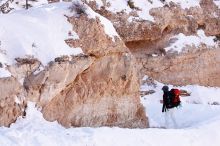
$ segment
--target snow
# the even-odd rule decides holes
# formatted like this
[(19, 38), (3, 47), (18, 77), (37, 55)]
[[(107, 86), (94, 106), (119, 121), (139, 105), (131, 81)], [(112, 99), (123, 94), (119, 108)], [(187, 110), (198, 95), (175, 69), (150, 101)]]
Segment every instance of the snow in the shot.
[(176, 40), (175, 42), (170, 45), (170, 46), (165, 48), (166, 51), (177, 51), (178, 53), (182, 52), (185, 47), (189, 46), (193, 46), (197, 47), (202, 44), (204, 44), (211, 47), (218, 45), (214, 42), (215, 37), (211, 36), (206, 36), (203, 30), (198, 30), (197, 35), (195, 36), (187, 36), (182, 33), (179, 34), (171, 38), (172, 40)]
[[(148, 90), (152, 89), (156, 91), (154, 94), (147, 95), (141, 98), (142, 103), (145, 107), (149, 118), (151, 128), (143, 129), (131, 129), (114, 127), (110, 128), (109, 127), (93, 128), (86, 127), (78, 128), (72, 128), (66, 129), (56, 122), (49, 122), (44, 119), (39, 109), (31, 102), (28, 103), (27, 116), (24, 118), (19, 118), (16, 123), (12, 124), (10, 128), (0, 127), (0, 145), (9, 146), (22, 146), (26, 145), (31, 146), (41, 146), (45, 145), (50, 146), (67, 146), (71, 145), (76, 146), (103, 146), (103, 144), (106, 146), (135, 146), (133, 145), (144, 146), (148, 145), (155, 146), (159, 146), (168, 145), (175, 146), (178, 142), (178, 146), (184, 146), (188, 145), (199, 146), (205, 146), (210, 145), (215, 146), (219, 146), (220, 142), (220, 131), (218, 130), (220, 127), (220, 105), (210, 105), (209, 102), (218, 101), (219, 103), (220, 88), (206, 87), (195, 85), (191, 85), (183, 87), (176, 87), (181, 89), (185, 89), (191, 93), (191, 97), (181, 97), (182, 101), (182, 107), (177, 109), (176, 110), (176, 119), (179, 126), (177, 130), (170, 127), (170, 129), (164, 129), (159, 127), (164, 127), (164, 113), (161, 112), (162, 105), (159, 101), (162, 97), (162, 91), (161, 89), (164, 84), (155, 81), (156, 86), (151, 86), (146, 84), (141, 86), (141, 90)], [(200, 99), (202, 101), (194, 105), (194, 102)], [(172, 89), (173, 85), (167, 85)], [(173, 136), (173, 140), (169, 139)], [(206, 101), (201, 99), (206, 98)]]
[(0, 5), (4, 4), (7, 0), (0, 0)]
[[(214, 87), (207, 87), (196, 85), (190, 85), (179, 87), (168, 85), (169, 89), (173, 88), (177, 88), (188, 91), (191, 95), (192, 96), (188, 96), (181, 98), (185, 101), (184, 102), (192, 104), (201, 104), (205, 105), (214, 103), (215, 102), (219, 103), (220, 105), (220, 88)], [(148, 98), (151, 98), (151, 102), (157, 102), (162, 99), (161, 98), (163, 93), (162, 94), (161, 90), (164, 85), (162, 83), (155, 81), (156, 87), (152, 86), (148, 86), (147, 84), (141, 86), (140, 91), (154, 90), (157, 92), (152, 95), (149, 95)], [(144, 80), (145, 80), (149, 77), (145, 76), (143, 79)]]
[(0, 0), (0, 5), (1, 5), (7, 2), (9, 0)]
[(220, 0), (214, 0), (213, 2), (217, 5), (220, 10)]
[[(33, 57), (38, 59), (45, 65), (49, 62), (53, 60), (57, 57), (64, 55), (76, 55), (82, 53), (82, 48), (72, 48), (68, 46), (65, 42), (66, 39), (79, 39), (78, 35), (72, 31), (72, 24), (68, 23), (67, 19), (63, 14), (69, 14), (69, 7), (71, 3), (59, 3), (55, 4), (51, 4), (46, 6), (36, 8), (32, 8), (26, 11), (26, 10), (15, 11), (9, 14), (1, 14), (0, 25), (0, 63), (10, 65), (15, 63), (15, 58), (20, 57)], [(0, 76), (7, 76), (7, 72), (6, 69), (0, 69)]]
[[(142, 18), (141, 19), (145, 20), (154, 21), (154, 19), (149, 13), (150, 9), (160, 7), (164, 6), (162, 5), (164, 4), (160, 2), (162, 1), (157, 0), (153, 0), (153, 3), (148, 2), (150, 1), (144, 0), (133, 0), (134, 4), (134, 6), (140, 9), (141, 10), (137, 10), (138, 16), (140, 18), (136, 18), (136, 19)], [(128, 1), (126, 0), (106, 0), (107, 3), (110, 3), (110, 7), (109, 7), (106, 9), (115, 13), (123, 11), (127, 13), (128, 14), (133, 11), (128, 5)], [(131, 20), (132, 19), (136, 17), (131, 16), (129, 19), (130, 22)]]
[(113, 25), (110, 20), (109, 20), (106, 18), (95, 12), (89, 7), (87, 6), (86, 12), (89, 18), (97, 19), (96, 18), (96, 17), (100, 19), (98, 20), (100, 20), (102, 25), (103, 25), (105, 33), (110, 37), (112, 38), (112, 41), (115, 41), (115, 37), (116, 37), (120, 38)]
[(0, 78), (6, 77), (10, 77), (11, 75), (11, 74), (8, 70), (4, 68), (0, 68)]
[[(184, 97), (184, 100), (189, 103), (204, 104), (211, 104), (215, 103), (215, 102), (220, 104), (220, 92), (219, 88), (211, 87), (209, 87), (209, 88), (197, 85), (198, 86), (187, 85), (189, 86), (182, 87), (182, 89), (186, 90), (191, 93), (191, 96), (189, 97)], [(214, 93), (214, 97), (213, 95)]]
[[(20, 10), (24, 9), (26, 4), (26, 0), (12, 0), (14, 1), (9, 3), (9, 7), (13, 9), (12, 11), (19, 10)], [(31, 1), (29, 0), (28, 3), (29, 5), (33, 7), (37, 7), (45, 4), (48, 4), (48, 1), (46, 0), (37, 0)], [(0, 0), (0, 5), (1, 5), (8, 1), (9, 0), (2, 0), (1, 2)]]
[[(169, 89), (173, 88), (177, 88), (183, 90), (185, 90), (192, 95), (184, 97), (181, 97), (182, 105), (183, 106), (176, 110), (176, 117), (179, 128), (183, 129), (187, 128), (188, 129), (194, 129), (195, 127), (202, 126), (208, 121), (209, 122), (214, 122), (211, 120), (219, 117), (215, 115), (219, 115), (220, 109), (220, 88), (212, 87), (207, 87), (196, 85), (190, 85), (179, 87), (168, 85)], [(162, 100), (162, 97), (163, 93), (161, 89), (165, 85), (156, 81), (156, 87), (147, 85), (147, 84), (141, 86), (141, 91), (155, 90), (156, 92), (153, 94), (145, 96), (142, 98), (142, 102), (147, 109), (151, 125), (149, 126), (154, 127), (163, 127), (165, 126), (164, 119), (163, 120), (164, 113), (161, 112), (162, 108), (162, 104), (160, 104), (160, 100)], [(219, 105), (213, 105), (213, 103), (219, 104)], [(193, 110), (193, 115), (192, 113)]]
[(161, 1), (156, 0), (152, 1), (152, 5), (149, 1), (145, 0), (146, 1), (140, 0), (134, 0), (134, 5), (139, 8), (141, 9), (141, 11), (137, 11), (138, 14), (140, 18), (142, 18), (144, 20), (154, 21), (154, 19), (149, 13), (149, 11), (153, 8), (162, 7), (163, 5), (161, 2)]
[[(120, 38), (113, 25), (109, 20), (104, 17), (103, 18), (100, 14), (99, 17), (99, 18), (101, 22), (104, 27), (104, 29), (105, 33), (111, 37), (114, 42), (115, 40), (115, 36), (119, 38)], [(98, 15), (97, 12), (96, 14)]]
[(15, 96), (15, 103), (20, 104), (22, 102), (17, 98), (19, 97)]
[[(201, 1), (199, 0), (167, 0), (165, 1), (167, 2), (163, 3), (159, 0), (131, 0), (136, 8), (132, 9), (130, 8), (128, 4), (128, 0), (106, 0), (106, 3), (108, 3), (111, 5), (106, 9), (114, 13), (121, 12), (123, 11), (124, 12), (128, 14), (133, 11), (136, 11), (138, 15), (138, 17), (130, 16), (128, 19), (129, 23), (130, 22), (134, 19), (139, 19), (146, 20), (154, 22), (154, 20), (153, 16), (150, 15), (150, 10), (154, 8), (157, 8), (162, 7), (166, 4), (169, 4), (169, 2), (173, 2), (179, 5), (180, 5), (180, 7), (184, 9), (192, 7), (200, 7), (199, 2)], [(101, 5), (103, 4), (98, 4)]]
[(184, 9), (192, 7), (200, 7), (200, 3), (199, 5), (200, 1), (201, 0), (166, 0), (167, 3), (172, 2), (173, 2), (180, 5), (182, 9), (183, 8)]
[(110, 3), (110, 6), (106, 9), (115, 13), (120, 12), (124, 10), (124, 12), (127, 12), (128, 13), (132, 11), (132, 10), (129, 6), (128, 8), (128, 4), (126, 0), (106, 0), (106, 3)]

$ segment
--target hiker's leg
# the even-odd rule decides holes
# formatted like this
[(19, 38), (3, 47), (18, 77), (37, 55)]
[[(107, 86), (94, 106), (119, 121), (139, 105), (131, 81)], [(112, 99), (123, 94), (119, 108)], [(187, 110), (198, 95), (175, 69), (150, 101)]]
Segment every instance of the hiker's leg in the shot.
[(178, 126), (176, 120), (175, 114), (176, 110), (177, 109), (174, 108), (170, 109), (170, 116), (173, 122), (174, 126), (174, 128), (178, 128)]
[(167, 110), (164, 115), (165, 121), (165, 128), (169, 128), (169, 111)]

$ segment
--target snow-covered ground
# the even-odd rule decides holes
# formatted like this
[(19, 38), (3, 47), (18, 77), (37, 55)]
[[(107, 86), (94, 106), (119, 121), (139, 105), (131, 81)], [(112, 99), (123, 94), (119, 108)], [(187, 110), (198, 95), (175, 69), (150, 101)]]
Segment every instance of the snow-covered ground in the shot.
[[(146, 113), (149, 118), (151, 128), (143, 129), (126, 129), (114, 127), (112, 128), (107, 127), (95, 128), (83, 127), (85, 128), (72, 128), (66, 129), (58, 124), (57, 122), (48, 122), (43, 119), (42, 115), (36, 107), (34, 103), (28, 103), (27, 117), (23, 119), (21, 118), (9, 128), (1, 127), (0, 130), (0, 145), (9, 146), (84, 146), (139, 146), (168, 146), (166, 145), (175, 146), (178, 144), (178, 146), (208, 146), (206, 145), (216, 146), (220, 146), (220, 130), (219, 132), (220, 124), (220, 105), (210, 105), (213, 101), (220, 102), (220, 88), (213, 88), (194, 85), (195, 86), (178, 87), (176, 88), (184, 89), (191, 93), (191, 96), (187, 97), (181, 97), (182, 101), (182, 107), (176, 110), (176, 120), (178, 124), (178, 129), (174, 129), (171, 124), (170, 129), (164, 129), (159, 127), (164, 127), (164, 113), (161, 112), (162, 105), (159, 101), (163, 93), (162, 92), (161, 88), (163, 84), (157, 82), (156, 87), (145, 85), (141, 87), (141, 91), (152, 89), (156, 91), (154, 94), (148, 95), (141, 98), (142, 103), (146, 108)], [(197, 103), (198, 99), (202, 102)], [(197, 104), (193, 104), (195, 100)], [(171, 84), (169, 87), (172, 88)]]
[[(26, 2), (26, 0), (10, 0), (9, 5), (8, 5), (12, 10), (12, 11), (16, 10), (20, 10), (25, 8)], [(36, 7), (46, 4), (48, 4), (48, 0), (28, 0), (28, 4), (29, 6), (27, 7)], [(5, 3), (9, 1), (7, 0), (0, 0), (0, 6)]]
[[(210, 119), (218, 117), (220, 110), (220, 88), (211, 87), (207, 87), (196, 85), (191, 85), (180, 87), (175, 87), (171, 85), (169, 85), (169, 89), (176, 88), (187, 91), (190, 95), (191, 96), (187, 96), (181, 97), (182, 105), (182, 107), (177, 108), (176, 111), (177, 112), (176, 116), (178, 125), (178, 129), (189, 128), (194, 128), (200, 125), (200, 124), (207, 123)], [(165, 123), (164, 122), (164, 118), (160, 118), (164, 116), (164, 113), (160, 112), (162, 111), (162, 105), (159, 101), (163, 99), (162, 98), (163, 93), (161, 89), (165, 85), (156, 81), (156, 87), (152, 86), (148, 86), (147, 84), (141, 86), (141, 91), (152, 90), (156, 91), (154, 94), (148, 95), (141, 98), (142, 102), (146, 108), (149, 115), (150, 122), (150, 126), (153, 127), (166, 127)], [(171, 124), (170, 128), (174, 128)]]
[[(15, 63), (15, 58), (19, 57), (22, 58), (37, 58), (43, 65), (47, 65), (51, 61), (58, 57), (65, 55), (75, 55), (79, 54), (83, 52), (81, 48), (72, 48), (66, 44), (65, 39), (80, 39), (76, 32), (74, 30), (73, 26), (69, 23), (64, 15), (69, 16), (76, 16), (76, 12), (70, 12), (70, 7), (73, 3), (62, 2), (58, 3), (50, 4), (44, 6), (31, 8), (27, 10), (20, 10), (14, 11), (8, 14), (0, 14), (0, 62), (4, 68), (0, 68), (0, 78), (5, 77), (11, 76), (10, 72), (6, 68), (7, 65), (11, 65)], [(92, 9), (85, 5), (86, 11), (89, 17), (94, 19), (99, 18), (104, 27), (105, 33), (111, 37), (114, 42), (114, 37), (119, 37), (115, 29), (112, 24), (109, 20), (94, 12)]]
[(14, 13), (0, 15), (0, 39), (1, 43), (0, 48), (0, 63), (5, 64), (11, 65), (15, 62), (14, 58), (19, 57), (25, 57), (32, 56), (39, 59), (44, 65), (51, 61), (55, 58), (64, 55), (78, 54), (82, 52), (81, 48), (72, 48), (68, 46), (65, 42), (66, 39), (78, 39), (78, 35), (72, 31), (72, 27), (70, 23), (68, 23), (67, 19), (64, 15), (70, 13), (68, 9), (70, 5), (69, 3), (58, 3), (49, 5), (39, 8), (32, 8), (28, 10), (23, 10), (12, 12)]

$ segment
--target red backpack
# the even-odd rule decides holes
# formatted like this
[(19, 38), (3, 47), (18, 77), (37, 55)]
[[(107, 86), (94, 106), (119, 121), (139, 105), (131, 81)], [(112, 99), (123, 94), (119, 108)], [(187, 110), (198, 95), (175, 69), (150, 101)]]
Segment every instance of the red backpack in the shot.
[(170, 93), (172, 97), (172, 105), (175, 107), (179, 106), (181, 102), (180, 99), (179, 95), (180, 97), (180, 90), (178, 89), (174, 89), (174, 88), (170, 90)]

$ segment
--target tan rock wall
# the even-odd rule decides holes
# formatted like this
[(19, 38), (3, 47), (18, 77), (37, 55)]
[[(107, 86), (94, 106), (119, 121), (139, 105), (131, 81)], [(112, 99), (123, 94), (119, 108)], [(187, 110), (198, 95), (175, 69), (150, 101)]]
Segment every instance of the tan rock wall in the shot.
[(180, 55), (176, 56), (168, 56), (150, 57), (146, 59), (142, 60), (138, 60), (143, 63), (144, 68), (141, 70), (144, 72), (155, 79), (156, 79), (164, 83), (176, 85), (182, 85), (197, 84), (205, 86), (216, 86), (220, 87), (220, 80), (219, 76), (220, 66), (220, 59), (219, 55), (220, 53), (220, 49), (203, 49), (198, 51)]

